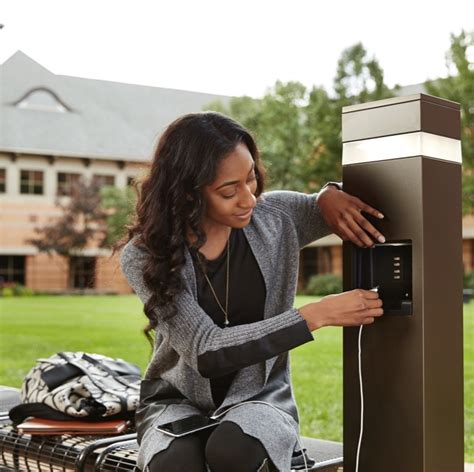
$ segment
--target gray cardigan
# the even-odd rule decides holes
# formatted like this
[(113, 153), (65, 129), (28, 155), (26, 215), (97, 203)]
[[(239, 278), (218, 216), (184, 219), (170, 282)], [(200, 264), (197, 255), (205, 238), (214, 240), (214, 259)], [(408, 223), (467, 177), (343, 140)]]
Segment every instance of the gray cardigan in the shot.
[[(257, 438), (262, 442), (278, 470), (288, 471), (299, 428), (299, 419), (290, 379), (289, 350), (314, 339), (298, 309), (293, 308), (297, 282), (299, 250), (307, 244), (330, 233), (316, 203), (317, 194), (309, 195), (297, 192), (276, 191), (263, 194), (255, 207), (250, 223), (243, 230), (263, 276), (266, 289), (266, 296), (263, 320), (249, 324), (219, 328), (198, 304), (196, 282), (191, 255), (186, 248), (186, 261), (182, 271), (185, 288), (177, 298), (177, 314), (169, 320), (164, 320), (165, 309), (157, 308), (158, 324), (156, 332), (156, 346), (142, 383), (140, 404), (136, 417), (140, 449), (138, 464), (143, 470), (156, 452), (166, 448), (173, 439), (155, 430), (153, 426), (178, 419), (197, 412), (216, 415), (241, 402), (251, 400), (270, 402), (286, 416), (286, 421), (270, 407), (260, 404), (245, 404), (226, 413), (221, 418), (235, 422), (248, 434)], [(123, 248), (120, 261), (123, 273), (144, 304), (151, 294), (144, 285), (142, 275), (146, 254), (143, 248), (134, 245), (135, 237)], [(224, 401), (217, 410), (213, 402), (209, 378), (223, 375), (233, 371), (238, 371)]]

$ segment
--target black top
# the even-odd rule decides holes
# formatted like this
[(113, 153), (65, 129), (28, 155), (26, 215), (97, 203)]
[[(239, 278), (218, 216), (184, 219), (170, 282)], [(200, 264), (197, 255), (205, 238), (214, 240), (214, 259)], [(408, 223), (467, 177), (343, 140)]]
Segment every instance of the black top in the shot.
[[(232, 229), (230, 237), (230, 259), (228, 313), (229, 326), (233, 326), (255, 322), (263, 319), (265, 299), (266, 294), (264, 280), (256, 260), (252, 252), (249, 244), (242, 229)], [(224, 315), (215, 298), (203, 273), (203, 269), (198, 261), (198, 257), (195, 252), (191, 250), (197, 282), (198, 302), (203, 309), (214, 321), (219, 327), (224, 327)], [(209, 261), (199, 252), (200, 259), (205, 261), (206, 273), (223, 308), (225, 309), (227, 258), (227, 245), (222, 254), (216, 259)], [(211, 388), (214, 402), (218, 408), (225, 397), (235, 375), (237, 371), (224, 376), (211, 378)]]

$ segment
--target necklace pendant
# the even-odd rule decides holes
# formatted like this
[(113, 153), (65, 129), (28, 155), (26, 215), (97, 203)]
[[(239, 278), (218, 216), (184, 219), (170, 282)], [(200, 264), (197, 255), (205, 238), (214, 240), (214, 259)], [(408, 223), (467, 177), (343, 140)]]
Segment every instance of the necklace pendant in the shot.
[(229, 324), (229, 320), (226, 319), (224, 322), (225, 326), (228, 326)]

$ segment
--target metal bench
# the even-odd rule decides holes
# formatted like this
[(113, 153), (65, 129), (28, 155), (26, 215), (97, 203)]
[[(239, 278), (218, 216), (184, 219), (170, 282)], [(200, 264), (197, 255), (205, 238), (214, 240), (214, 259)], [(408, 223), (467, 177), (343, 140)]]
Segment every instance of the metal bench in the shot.
[[(140, 472), (136, 464), (138, 446), (135, 433), (109, 437), (60, 435), (56, 436), (35, 436), (18, 434), (11, 424), (8, 415), (9, 409), (19, 403), (19, 390), (7, 387), (0, 387), (0, 472), (23, 471), (38, 472), (42, 471), (113, 472), (123, 472), (127, 471)], [(320, 440), (311, 438), (303, 438), (303, 444), (307, 448), (309, 455), (317, 461), (315, 465), (311, 470), (321, 472), (336, 472), (342, 465), (342, 444), (336, 442)]]

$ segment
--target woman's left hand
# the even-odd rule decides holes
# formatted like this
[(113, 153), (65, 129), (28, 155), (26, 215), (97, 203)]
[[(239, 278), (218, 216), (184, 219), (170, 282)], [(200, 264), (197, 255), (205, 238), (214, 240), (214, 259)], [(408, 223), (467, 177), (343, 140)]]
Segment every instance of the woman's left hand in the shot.
[(383, 218), (383, 214), (377, 210), (366, 204), (358, 198), (336, 188), (335, 186), (329, 185), (318, 194), (317, 203), (321, 210), (326, 222), (333, 232), (345, 241), (349, 240), (360, 247), (371, 247), (375, 244), (372, 238), (381, 243), (385, 242), (384, 236), (363, 216), (362, 212), (375, 216), (377, 218)]

